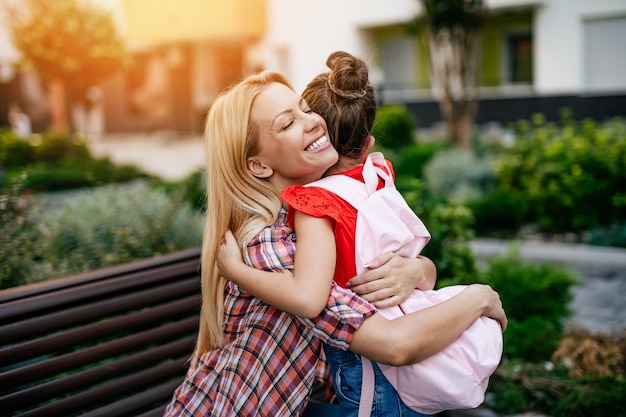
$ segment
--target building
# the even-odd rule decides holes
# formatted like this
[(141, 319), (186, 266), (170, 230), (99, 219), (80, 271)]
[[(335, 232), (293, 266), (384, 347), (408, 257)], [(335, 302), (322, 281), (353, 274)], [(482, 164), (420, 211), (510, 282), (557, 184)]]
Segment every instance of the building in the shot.
[[(169, 130), (184, 132), (200, 132), (206, 112), (218, 92), (243, 76), (266, 68), (284, 72), (300, 92), (317, 73), (326, 70), (325, 61), (330, 51), (344, 50), (365, 58), (371, 66), (371, 78), (383, 103), (404, 103), (412, 112), (420, 127), (429, 127), (441, 121), (437, 102), (433, 99), (425, 41), (407, 29), (420, 11), (419, 0), (318, 0), (314, 2), (299, 0), (109, 0), (117, 8), (120, 25), (134, 58), (132, 66), (103, 84), (106, 131), (111, 132)], [(557, 120), (562, 107), (569, 107), (577, 118), (590, 117), (600, 120), (616, 115), (626, 115), (626, 49), (620, 45), (626, 38), (626, 0), (485, 0), (488, 12), (483, 38), (481, 66), (481, 96), (476, 122), (480, 124), (491, 122), (503, 124), (541, 112), (550, 120)], [(0, 89), (6, 78), (0, 77)], [(0, 35), (0, 49), (5, 48)]]

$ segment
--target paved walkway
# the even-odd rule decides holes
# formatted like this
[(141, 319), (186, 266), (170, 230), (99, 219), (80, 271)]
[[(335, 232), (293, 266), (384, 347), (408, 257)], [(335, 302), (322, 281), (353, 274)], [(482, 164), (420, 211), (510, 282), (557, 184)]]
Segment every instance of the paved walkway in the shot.
[(129, 164), (137, 166), (147, 173), (174, 181), (183, 179), (195, 171), (206, 166), (205, 151), (201, 135), (183, 135), (165, 131), (148, 134), (107, 134), (97, 141), (91, 142), (88, 146), (95, 157), (109, 157), (115, 164)]
[[(573, 313), (571, 321), (584, 327), (591, 331), (608, 331), (626, 328), (626, 309), (624, 305), (626, 301), (626, 248), (610, 248), (594, 246), (537, 242), (533, 241), (514, 242), (519, 251), (521, 259), (531, 262), (546, 262), (569, 267), (579, 275), (580, 284), (573, 288), (574, 298), (570, 306)], [(477, 257), (491, 257), (505, 254), (510, 248), (513, 243), (490, 239), (477, 239), (470, 244)]]

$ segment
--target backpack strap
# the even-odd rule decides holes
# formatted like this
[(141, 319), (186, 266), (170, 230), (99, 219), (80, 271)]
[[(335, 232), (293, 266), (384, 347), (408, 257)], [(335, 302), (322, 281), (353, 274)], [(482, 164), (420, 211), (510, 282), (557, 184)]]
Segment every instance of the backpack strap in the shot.
[(372, 362), (368, 358), (361, 356), (362, 362), (362, 385), (359, 406), (358, 417), (370, 417), (373, 404), (375, 383), (375, 376)]
[(305, 185), (306, 187), (313, 186), (323, 188), (335, 194), (345, 200), (358, 210), (360, 206), (368, 197), (371, 194), (377, 190), (379, 182), (379, 177), (383, 179), (386, 187), (395, 187), (393, 180), (388, 172), (373, 163), (389, 167), (381, 152), (376, 152), (369, 155), (364, 162), (363, 171), (363, 176), (365, 183), (345, 175), (332, 175)]

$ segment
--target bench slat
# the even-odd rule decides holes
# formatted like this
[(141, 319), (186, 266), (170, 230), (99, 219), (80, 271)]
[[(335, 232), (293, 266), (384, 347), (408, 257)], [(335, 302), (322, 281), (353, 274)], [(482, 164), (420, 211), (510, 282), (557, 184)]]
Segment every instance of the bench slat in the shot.
[(52, 309), (57, 309), (77, 303), (83, 303), (97, 299), (113, 297), (117, 294), (137, 290), (163, 280), (171, 281), (182, 276), (193, 274), (193, 269), (189, 268), (197, 264), (197, 260), (191, 260), (180, 264), (169, 265), (153, 270), (140, 271), (126, 276), (117, 277), (106, 281), (100, 281), (82, 286), (65, 289), (35, 296), (30, 299), (28, 303), (24, 303), (17, 300), (3, 303), (0, 312), (0, 323), (6, 322), (35, 314), (41, 314)]
[(80, 417), (114, 417), (128, 415), (129, 412), (134, 412), (141, 407), (149, 406), (157, 402), (164, 403), (160, 407), (150, 410), (135, 417), (162, 417), (164, 411), (167, 403), (172, 397), (173, 392), (183, 380), (182, 379), (167, 382), (158, 386), (135, 395), (102, 407), (82, 415)]
[(107, 337), (125, 331), (130, 331), (145, 328), (148, 324), (160, 323), (167, 319), (168, 321), (185, 314), (197, 314), (199, 306), (198, 296), (194, 295), (182, 299), (122, 316), (46, 336), (0, 349), (0, 366), (4, 366), (17, 363), (27, 359), (59, 351), (69, 347), (88, 343), (100, 337)]
[(105, 317), (115, 315), (128, 310), (187, 295), (199, 291), (199, 282), (195, 276), (187, 279), (165, 285), (97, 302), (90, 303), (69, 309), (5, 325), (0, 327), (0, 332), (3, 336), (3, 343), (14, 343), (24, 339), (47, 333), (71, 326), (85, 323)]
[(2, 304), (21, 299), (33, 297), (37, 295), (48, 293), (72, 287), (81, 286), (101, 280), (107, 280), (119, 276), (126, 276), (141, 270), (150, 270), (157, 269), (161, 266), (189, 261), (194, 261), (196, 266), (192, 271), (198, 272), (201, 249), (196, 247), (147, 259), (139, 260), (115, 266), (104, 268), (67, 277), (54, 279), (12, 288), (7, 289), (0, 291), (0, 303)]
[[(5, 396), (0, 397), (0, 408), (5, 412), (19, 410), (26, 403), (36, 404), (45, 402), (57, 397), (61, 397), (87, 387), (130, 374), (168, 360), (178, 360), (182, 358), (190, 358), (196, 336), (188, 336), (179, 340), (168, 343), (156, 348), (132, 355), (123, 357), (114, 361), (82, 371), (66, 377), (30, 387)], [(184, 366), (179, 370), (184, 373)]]
[[(91, 363), (97, 363), (112, 357), (144, 347), (149, 344), (155, 344), (170, 340), (175, 340), (197, 330), (197, 317), (190, 318), (153, 329), (117, 339), (57, 357), (44, 360), (8, 371), (0, 375), (0, 385), (7, 386), (18, 386), (30, 383), (36, 383), (41, 380), (65, 372), (69, 372)], [(3, 401), (0, 397), (0, 406)]]
[[(180, 370), (184, 368), (188, 358), (184, 357), (174, 361), (168, 362), (160, 365), (129, 376), (124, 378), (117, 379), (93, 388), (39, 407), (35, 409), (22, 412), (18, 415), (22, 417), (34, 417), (67, 416), (77, 412), (84, 411), (94, 408), (99, 408), (105, 404), (109, 404), (110, 400), (118, 396), (129, 396), (136, 392), (139, 386), (141, 391), (150, 386), (156, 381), (162, 381), (167, 380), (174, 375), (176, 380), (180, 383)], [(173, 394), (173, 390), (169, 395)]]

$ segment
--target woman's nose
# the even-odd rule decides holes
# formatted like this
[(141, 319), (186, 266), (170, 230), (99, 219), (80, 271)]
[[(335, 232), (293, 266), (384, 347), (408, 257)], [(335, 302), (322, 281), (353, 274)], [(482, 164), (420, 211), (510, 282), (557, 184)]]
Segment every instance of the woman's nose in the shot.
[(306, 113), (305, 121), (305, 125), (308, 131), (309, 130), (313, 130), (322, 127), (324, 122), (321, 116), (320, 116), (316, 113), (311, 112), (313, 113)]

